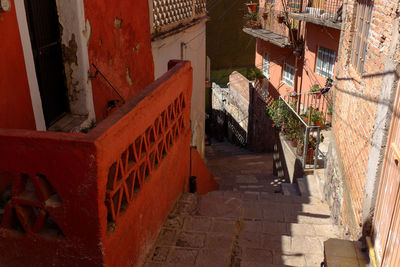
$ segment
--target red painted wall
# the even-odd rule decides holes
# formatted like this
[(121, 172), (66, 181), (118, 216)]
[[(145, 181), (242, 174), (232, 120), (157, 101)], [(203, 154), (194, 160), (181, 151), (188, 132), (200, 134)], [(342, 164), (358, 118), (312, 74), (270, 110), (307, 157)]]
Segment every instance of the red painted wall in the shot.
[(197, 150), (193, 149), (191, 149), (191, 176), (196, 176), (197, 190), (198, 194), (202, 195), (208, 193), (208, 192), (218, 190), (219, 186), (217, 182), (215, 181), (214, 177), (208, 169)]
[[(5, 183), (12, 174), (15, 182), (21, 174), (27, 174), (32, 178), (39, 174), (43, 174), (59, 197), (50, 201), (40, 201), (39, 205), (33, 194), (21, 194), (26, 197), (23, 203), (19, 203), (18, 183), (12, 182), (12, 197), (4, 209), (12, 208), (16, 210), (18, 205), (22, 206), (28, 216), (22, 218), (14, 216), (14, 221), (5, 220), (6, 214), (0, 214), (0, 266), (140, 266), (146, 251), (153, 242), (169, 211), (179, 196), (185, 189), (190, 173), (190, 104), (192, 85), (192, 69), (189, 62), (181, 62), (159, 79), (145, 88), (142, 92), (129, 100), (126, 105), (117, 110), (87, 134), (73, 134), (0, 129), (0, 180)], [(107, 197), (115, 189), (110, 187), (110, 166), (122, 159), (130, 145), (135, 145), (137, 137), (146, 136), (147, 130), (158, 117), (172, 105), (176, 107), (176, 99), (184, 100), (186, 106), (174, 115), (168, 111), (168, 122), (161, 133), (156, 134), (156, 141), (167, 140), (178, 118), (182, 118), (183, 127), (168, 146), (166, 154), (151, 171), (147, 179), (142, 181), (138, 192), (127, 205), (125, 211), (119, 214), (111, 232), (109, 227)], [(64, 235), (55, 235), (48, 232), (49, 228), (45, 224), (44, 231), (34, 232), (35, 225), (29, 210), (35, 205), (45, 209)], [(151, 150), (159, 148), (149, 140), (145, 160)], [(19, 227), (18, 221), (31, 227)], [(42, 184), (41, 189), (47, 192), (48, 186)], [(122, 181), (118, 180), (115, 187), (121, 186)], [(0, 190), (6, 188), (2, 182)], [(26, 186), (25, 190), (30, 192), (31, 188)], [(136, 169), (135, 164), (130, 166)]]
[(28, 83), (27, 79), (24, 59), (17, 20), (13, 0), (11, 11), (0, 14), (0, 30), (2, 37), (0, 43), (0, 128), (35, 129), (36, 129)]
[[(90, 63), (94, 63), (121, 94), (126, 100), (134, 96), (154, 80), (154, 65), (151, 50), (151, 41), (149, 15), (148, 0), (138, 0), (134, 1), (128, 0), (113, 1), (103, 0), (85, 0), (85, 15), (91, 26), (91, 35), (88, 46)], [(99, 77), (96, 79), (92, 79), (93, 94), (96, 116), (98, 120), (106, 117), (107, 101), (115, 99), (119, 99), (118, 95), (110, 88), (104, 80)]]

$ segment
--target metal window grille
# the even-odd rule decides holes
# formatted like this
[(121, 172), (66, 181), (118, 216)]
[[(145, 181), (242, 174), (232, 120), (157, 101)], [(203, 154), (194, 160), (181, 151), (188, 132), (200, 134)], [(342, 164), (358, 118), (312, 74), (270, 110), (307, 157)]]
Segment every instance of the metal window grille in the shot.
[(318, 52), (316, 66), (316, 73), (317, 73), (325, 77), (333, 77), (334, 75), (334, 67), (336, 55), (335, 51), (323, 47), (319, 47)]
[(264, 53), (264, 55), (262, 65), (263, 73), (267, 80), (268, 79), (270, 78), (269, 73), (270, 75), (270, 55), (268, 53)]
[(355, 30), (353, 39), (352, 58), (352, 64), (357, 71), (362, 74), (364, 71), (364, 64), (366, 56), (368, 35), (369, 35), (369, 30), (372, 16), (372, 12), (373, 6), (371, 0), (361, 0), (356, 3), (356, 17)]
[(294, 65), (288, 62), (285, 62), (284, 65), (283, 73), (282, 77), (282, 81), (291, 86), (295, 85), (294, 84), (294, 78), (295, 70)]

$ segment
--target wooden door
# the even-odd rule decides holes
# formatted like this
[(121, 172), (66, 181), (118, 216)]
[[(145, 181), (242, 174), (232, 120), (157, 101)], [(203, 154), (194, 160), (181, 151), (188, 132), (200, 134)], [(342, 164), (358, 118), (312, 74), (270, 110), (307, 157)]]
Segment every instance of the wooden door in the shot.
[(60, 38), (60, 28), (55, 0), (25, 0), (25, 6), (35, 65), (45, 120), (48, 127), (68, 111), (68, 107), (67, 90), (65, 82), (65, 77)]
[(373, 237), (375, 252), (379, 262), (384, 266), (400, 266), (400, 253), (399, 249), (400, 233), (400, 147), (400, 96), (398, 91), (397, 93), (388, 141), (388, 145), (382, 172), (379, 188), (373, 224)]

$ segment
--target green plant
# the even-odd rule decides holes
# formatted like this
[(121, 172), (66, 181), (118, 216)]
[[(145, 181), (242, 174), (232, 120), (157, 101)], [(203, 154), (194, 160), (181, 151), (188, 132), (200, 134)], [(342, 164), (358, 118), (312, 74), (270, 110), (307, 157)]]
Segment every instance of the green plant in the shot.
[(316, 80), (313, 86), (311, 86), (310, 91), (311, 92), (319, 92), (321, 91), (321, 87), (320, 86), (317, 82)]
[(260, 69), (256, 68), (252, 68), (248, 70), (246, 77), (249, 80), (261, 79), (265, 78), (265, 77)]
[(309, 118), (310, 110), (308, 109), (307, 108), (307, 112), (300, 115), (303, 120), (308, 124), (310, 125), (314, 125), (318, 122), (324, 123), (324, 117), (322, 112), (316, 109), (313, 109), (311, 115), (311, 122), (307, 120), (309, 120)]
[[(287, 134), (291, 131), (290, 129), (294, 127), (292, 123), (297, 120), (295, 114), (290, 109), (283, 101), (278, 99), (279, 100), (273, 100), (271, 104), (267, 106), (266, 110), (266, 114), (271, 118), (274, 123), (274, 127), (281, 129), (281, 130)], [(292, 103), (290, 107), (295, 108), (295, 103)]]

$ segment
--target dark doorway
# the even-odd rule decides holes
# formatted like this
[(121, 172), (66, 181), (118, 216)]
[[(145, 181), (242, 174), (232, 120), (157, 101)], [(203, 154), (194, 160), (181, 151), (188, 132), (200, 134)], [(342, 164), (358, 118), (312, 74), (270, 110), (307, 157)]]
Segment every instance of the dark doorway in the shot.
[(25, 5), (29, 30), (38, 82), (46, 125), (48, 127), (58, 120), (64, 114), (68, 111), (68, 103), (67, 92), (60, 39), (59, 24), (56, 4), (56, 0), (25, 0)]

